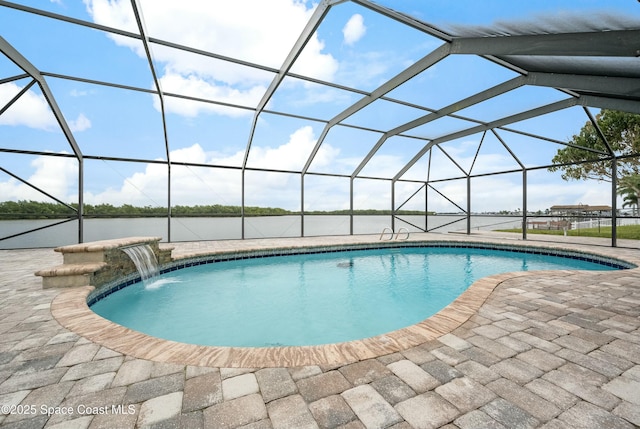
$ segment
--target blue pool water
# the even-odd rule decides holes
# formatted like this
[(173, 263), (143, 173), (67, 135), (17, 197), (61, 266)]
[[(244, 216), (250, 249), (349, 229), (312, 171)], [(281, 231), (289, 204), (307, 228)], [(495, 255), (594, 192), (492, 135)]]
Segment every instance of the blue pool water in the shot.
[(556, 256), (472, 248), (421, 247), (417, 248), (393, 248), (267, 257), (212, 263), (169, 272), (147, 282), (130, 285), (95, 302), (91, 307), (96, 313), (112, 321), (156, 337), (201, 345), (234, 346), (312, 345), (346, 341), (374, 336), (415, 324), (436, 313), (454, 300), (477, 279), (498, 273), (528, 270), (609, 270), (613, 268), (593, 262)]

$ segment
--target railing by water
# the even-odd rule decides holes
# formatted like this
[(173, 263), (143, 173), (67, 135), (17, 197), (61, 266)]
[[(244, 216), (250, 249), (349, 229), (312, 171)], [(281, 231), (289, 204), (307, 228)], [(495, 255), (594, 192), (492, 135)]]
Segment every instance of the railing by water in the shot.
[[(604, 227), (611, 227), (612, 222), (611, 218), (592, 218), (587, 220), (571, 222), (571, 229), (591, 228)], [(621, 217), (617, 219), (617, 226), (633, 225), (637, 225), (640, 223), (638, 218), (627, 218)]]
[[(379, 240), (383, 240), (383, 238), (385, 234), (389, 234), (389, 238), (385, 238), (385, 240), (391, 240), (395, 239), (406, 240), (409, 238), (409, 232), (407, 228), (403, 227), (399, 228), (398, 232), (394, 232), (390, 227), (385, 227), (381, 233)], [(405, 234), (400, 239), (400, 234)]]

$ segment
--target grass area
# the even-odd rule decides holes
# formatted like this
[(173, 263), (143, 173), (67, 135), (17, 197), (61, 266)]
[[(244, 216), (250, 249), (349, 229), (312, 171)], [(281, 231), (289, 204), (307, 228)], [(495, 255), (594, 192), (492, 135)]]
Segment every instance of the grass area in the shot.
[[(597, 237), (611, 238), (611, 227), (587, 228), (572, 230), (567, 230), (567, 235), (570, 236)], [(625, 225), (617, 227), (617, 237), (620, 239), (631, 239), (640, 240), (640, 225)], [(564, 230), (559, 230), (528, 229), (526, 234), (564, 235)], [(499, 230), (503, 232), (514, 232), (521, 233), (523, 229), (519, 228), (511, 229)]]

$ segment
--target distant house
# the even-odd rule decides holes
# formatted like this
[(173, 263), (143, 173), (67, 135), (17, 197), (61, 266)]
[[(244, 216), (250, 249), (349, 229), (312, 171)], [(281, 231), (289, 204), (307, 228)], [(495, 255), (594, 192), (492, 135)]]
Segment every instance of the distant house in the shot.
[(556, 216), (588, 216), (592, 215), (607, 216), (611, 216), (612, 212), (612, 207), (605, 205), (581, 205), (555, 205), (550, 208), (550, 214)]
[(562, 217), (565, 219), (554, 220), (548, 219), (544, 221), (536, 220), (529, 220), (526, 225), (530, 229), (542, 229), (549, 230), (572, 229), (572, 220), (569, 218), (611, 216), (612, 210), (611, 206), (601, 205), (555, 205), (551, 207), (548, 212), (551, 216)]

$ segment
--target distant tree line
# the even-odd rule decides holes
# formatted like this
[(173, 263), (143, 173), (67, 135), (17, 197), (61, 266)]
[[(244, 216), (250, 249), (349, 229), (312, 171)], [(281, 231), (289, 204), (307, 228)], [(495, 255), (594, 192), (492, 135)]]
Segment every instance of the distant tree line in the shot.
[(0, 219), (39, 219), (62, 218), (73, 216), (76, 213), (71, 209), (61, 204), (51, 203), (46, 203), (34, 201), (6, 201), (0, 203)]
[[(56, 203), (20, 200), (0, 202), (0, 220), (33, 219), (63, 219), (77, 216), (77, 204), (73, 203), (68, 206)], [(119, 217), (162, 217), (167, 216), (167, 207), (135, 206), (127, 204), (116, 206), (109, 204), (84, 204), (84, 216), (100, 218)], [(215, 205), (173, 206), (170, 213), (174, 217), (232, 217), (241, 215), (241, 206), (236, 206), (213, 204)], [(301, 213), (280, 208), (246, 206), (244, 212), (246, 216), (266, 216), (293, 215)], [(353, 214), (364, 215), (391, 215), (391, 210), (382, 210), (366, 209), (364, 210), (355, 210)], [(334, 211), (310, 211), (304, 213), (310, 215), (349, 215), (351, 210), (336, 210)], [(395, 213), (402, 215), (424, 215), (423, 211), (402, 210)]]
[[(359, 209), (353, 211), (353, 214), (360, 215), (390, 215), (392, 214), (391, 210), (367, 209)], [(344, 209), (345, 210), (321, 211), (305, 211), (305, 215), (350, 215), (352, 210)], [(414, 210), (399, 210), (394, 213), (397, 215), (423, 215), (426, 213), (424, 211)], [(427, 214), (435, 214), (435, 212), (427, 212)]]

